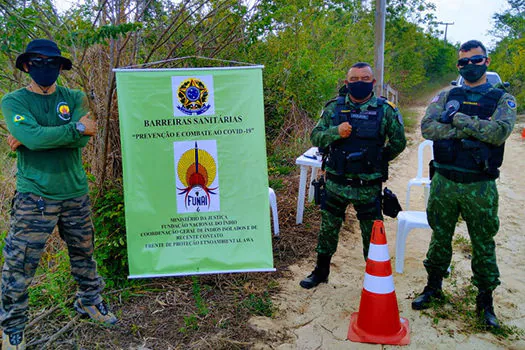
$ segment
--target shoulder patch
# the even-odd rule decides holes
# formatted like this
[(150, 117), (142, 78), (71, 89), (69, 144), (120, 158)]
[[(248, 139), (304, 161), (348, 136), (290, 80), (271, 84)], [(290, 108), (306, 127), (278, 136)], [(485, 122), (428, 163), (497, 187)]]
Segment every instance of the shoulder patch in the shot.
[(514, 101), (510, 100), (509, 101), (508, 99), (507, 104), (511, 109), (515, 109), (516, 107), (516, 103)]
[(392, 109), (397, 110), (397, 109), (396, 105), (392, 102), (388, 100), (385, 101)]
[(17, 114), (17, 115), (14, 116), (13, 119), (14, 122), (17, 123), (22, 121), (26, 119), (22, 116)]

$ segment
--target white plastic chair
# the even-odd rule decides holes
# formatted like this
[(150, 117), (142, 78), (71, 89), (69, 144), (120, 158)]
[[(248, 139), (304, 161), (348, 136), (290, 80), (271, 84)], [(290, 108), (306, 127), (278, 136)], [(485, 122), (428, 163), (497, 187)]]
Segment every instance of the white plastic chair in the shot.
[(279, 229), (278, 214), (276, 196), (274, 190), (271, 188), (269, 188), (269, 201), (272, 213), (273, 220), (274, 236), (279, 236)]
[(433, 142), (430, 140), (425, 140), (419, 145), (418, 150), (418, 165), (416, 177), (409, 180), (407, 186), (406, 203), (405, 210), (409, 210), (410, 200), (410, 194), (412, 186), (423, 186), (424, 188), (425, 205), (428, 200), (430, 181), (429, 177), (423, 177), (424, 157), (424, 152), (426, 147), (430, 147), (431, 161), (433, 158)]
[(406, 240), (409, 233), (412, 229), (419, 228), (430, 228), (428, 223), (426, 211), (399, 211), (397, 218), (398, 222), (397, 226), (396, 239), (396, 257), (395, 268), (397, 273), (403, 273), (405, 252), (406, 244)]
[(424, 152), (426, 147), (430, 147), (431, 153), (431, 159), (433, 159), (432, 140), (425, 140), (418, 146), (418, 167), (416, 177), (409, 180), (407, 187), (406, 204), (405, 210), (398, 213), (397, 219), (396, 246), (396, 261), (395, 266), (396, 272), (403, 273), (406, 242), (407, 236), (412, 229), (419, 228), (430, 228), (428, 223), (426, 211), (409, 211), (410, 197), (410, 191), (412, 186), (418, 185), (424, 187), (425, 195), (425, 209), (427, 204), (430, 185), (431, 180), (427, 177), (423, 177), (423, 166)]

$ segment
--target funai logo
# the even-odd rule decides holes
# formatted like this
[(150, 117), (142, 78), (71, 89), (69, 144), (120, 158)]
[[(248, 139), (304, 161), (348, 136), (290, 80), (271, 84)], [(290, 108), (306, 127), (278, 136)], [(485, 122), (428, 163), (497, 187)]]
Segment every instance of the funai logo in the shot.
[(202, 76), (200, 77), (172, 77), (173, 100), (174, 108), (174, 115), (177, 116), (200, 115), (209, 115), (214, 114), (213, 102), (213, 76)]
[(195, 142), (191, 141), (185, 142), (175, 142), (174, 144), (177, 184), (177, 213), (205, 212), (219, 211), (220, 207), (217, 164), (216, 159), (216, 144), (215, 139)]
[(68, 106), (67, 102), (62, 102), (58, 103), (56, 108), (58, 117), (63, 120), (66, 121), (70, 120), (71, 119), (71, 115), (69, 106)]

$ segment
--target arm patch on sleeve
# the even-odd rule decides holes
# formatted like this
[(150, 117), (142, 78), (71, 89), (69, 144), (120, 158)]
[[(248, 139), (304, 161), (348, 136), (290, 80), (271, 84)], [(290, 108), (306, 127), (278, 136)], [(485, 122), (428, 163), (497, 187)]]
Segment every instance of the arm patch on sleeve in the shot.
[(13, 121), (14, 123), (18, 123), (26, 119), (21, 115), (18, 114), (13, 117)]
[(403, 118), (402, 117), (401, 113), (398, 112), (397, 115), (397, 119), (399, 123), (403, 126), (404, 126)]

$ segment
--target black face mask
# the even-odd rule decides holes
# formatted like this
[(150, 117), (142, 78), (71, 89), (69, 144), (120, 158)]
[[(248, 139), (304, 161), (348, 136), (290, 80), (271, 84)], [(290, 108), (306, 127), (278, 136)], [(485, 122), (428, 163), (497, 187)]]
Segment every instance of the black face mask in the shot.
[(371, 94), (373, 87), (373, 82), (369, 82), (359, 81), (358, 82), (348, 83), (347, 86), (349, 92), (355, 99), (360, 100), (361, 100), (367, 97)]
[(467, 65), (459, 69), (459, 72), (462, 77), (467, 81), (471, 83), (477, 82), (485, 73), (487, 70), (487, 65), (485, 64), (479, 65), (471, 64), (467, 64)]
[(39, 85), (45, 87), (49, 87), (55, 83), (59, 75), (60, 71), (60, 67), (56, 68), (51, 68), (46, 66), (42, 67), (36, 67), (32, 65), (29, 65), (29, 74), (34, 81)]

